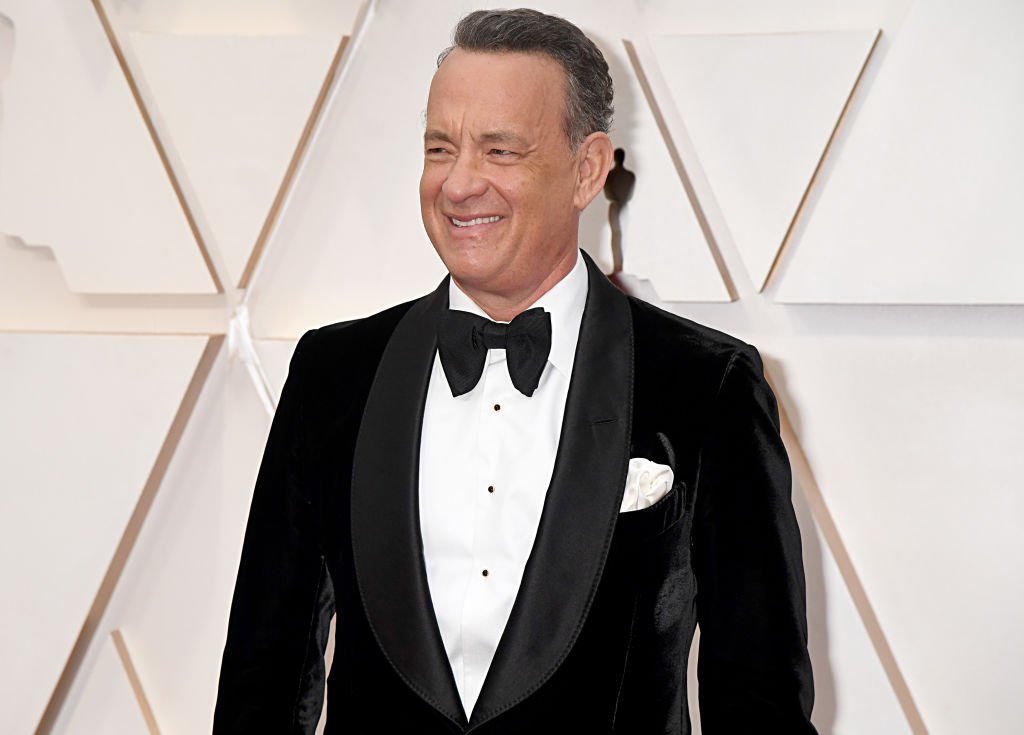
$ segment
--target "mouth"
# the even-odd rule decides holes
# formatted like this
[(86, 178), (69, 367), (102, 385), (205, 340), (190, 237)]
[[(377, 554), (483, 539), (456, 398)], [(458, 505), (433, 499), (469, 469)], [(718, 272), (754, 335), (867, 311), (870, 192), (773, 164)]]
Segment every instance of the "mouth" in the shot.
[(496, 215), (490, 216), (478, 217), (470, 219), (461, 219), (450, 216), (446, 218), (457, 228), (467, 228), (496, 223), (504, 218)]

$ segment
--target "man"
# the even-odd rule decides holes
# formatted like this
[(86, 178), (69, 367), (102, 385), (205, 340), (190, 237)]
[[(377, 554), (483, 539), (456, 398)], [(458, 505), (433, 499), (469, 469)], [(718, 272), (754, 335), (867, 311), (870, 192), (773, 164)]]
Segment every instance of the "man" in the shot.
[(325, 730), (342, 733), (689, 733), (685, 668), (695, 625), (701, 624), (700, 706), (706, 734), (758, 732), (808, 733), (812, 695), (799, 536), (790, 501), (790, 472), (778, 431), (777, 409), (753, 347), (623, 295), (577, 250), (578, 215), (601, 190), (611, 163), (611, 82), (603, 56), (576, 27), (558, 18), (522, 10), (473, 12), (460, 22), (429, 89), (420, 197), (424, 227), (451, 276), (426, 297), (364, 319), (307, 332), (297, 347), (257, 481), (232, 609), (214, 727), (217, 732), (313, 732), (321, 711), (328, 619), (338, 612)]

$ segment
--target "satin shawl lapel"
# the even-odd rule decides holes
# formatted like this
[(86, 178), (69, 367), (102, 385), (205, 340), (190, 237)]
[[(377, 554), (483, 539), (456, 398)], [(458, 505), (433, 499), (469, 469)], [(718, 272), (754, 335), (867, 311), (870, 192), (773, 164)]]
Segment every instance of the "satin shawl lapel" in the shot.
[(466, 720), (436, 621), (425, 572), (418, 507), (419, 444), (425, 399), (436, 347), (435, 337), (437, 320), (447, 305), (448, 281), (447, 277), (437, 290), (412, 306), (396, 327), (380, 361), (368, 398), (356, 443), (351, 490), (351, 532), (357, 580), (368, 622), (385, 656), (403, 681), (429, 704), (462, 728)]
[(515, 603), (471, 719), (471, 730), (506, 710), (539, 688), (563, 662), (582, 628), (601, 577), (621, 503), (627, 469), (632, 415), (633, 373), (632, 315), (626, 297), (608, 281), (584, 253), (589, 273), (589, 286), (556, 460), (536, 538)]

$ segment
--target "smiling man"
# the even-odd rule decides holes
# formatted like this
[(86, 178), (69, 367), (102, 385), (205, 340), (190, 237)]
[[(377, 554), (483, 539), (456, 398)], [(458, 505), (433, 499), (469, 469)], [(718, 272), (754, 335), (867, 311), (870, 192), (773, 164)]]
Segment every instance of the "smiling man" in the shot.
[(495, 319), (508, 322), (568, 275), (577, 260), (578, 215), (601, 189), (613, 154), (607, 133), (599, 128), (571, 146), (565, 128), (565, 73), (560, 63), (547, 55), (520, 53), (488, 53), (456, 47), (446, 55), (435, 76), (428, 100), (424, 167), (420, 186), (421, 208), (426, 231), (459, 289)]
[(790, 470), (779, 434), (777, 409), (754, 347), (620, 294), (578, 248), (579, 215), (601, 190), (611, 163), (612, 84), (602, 53), (568, 21), (529, 10), (472, 12), (458, 23), (452, 47), (442, 54), (429, 92), (420, 197), (424, 228), (450, 274), (432, 294), (365, 319), (313, 329), (298, 343), (257, 481), (232, 608), (214, 726), (216, 732), (314, 732), (323, 704), (328, 621), (337, 612), (336, 642), (328, 686), (327, 733), (689, 733), (685, 666), (696, 625), (701, 626), (700, 707), (703, 733), (813, 733), (800, 540), (790, 501)]

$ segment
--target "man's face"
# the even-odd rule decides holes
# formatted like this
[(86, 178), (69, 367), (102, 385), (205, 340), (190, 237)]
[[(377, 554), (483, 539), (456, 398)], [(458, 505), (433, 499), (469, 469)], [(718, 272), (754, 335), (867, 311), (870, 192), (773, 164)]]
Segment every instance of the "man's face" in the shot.
[(538, 54), (469, 52), (457, 48), (450, 53), (434, 76), (429, 93), (426, 120), (424, 165), (420, 185), (421, 214), (427, 234), (448, 270), (464, 290), (515, 298), (536, 288), (576, 247), (578, 213), (585, 205), (578, 195), (578, 166), (564, 131), (565, 78), (561, 65), (549, 58)]

